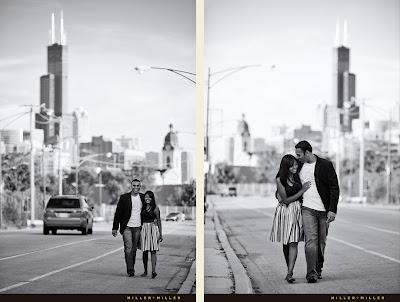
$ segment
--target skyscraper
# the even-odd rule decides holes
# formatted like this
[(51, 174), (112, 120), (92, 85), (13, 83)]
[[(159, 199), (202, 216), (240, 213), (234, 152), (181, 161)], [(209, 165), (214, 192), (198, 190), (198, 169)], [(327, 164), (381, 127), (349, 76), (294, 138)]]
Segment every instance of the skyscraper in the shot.
[(340, 113), (339, 115), (341, 131), (346, 132), (352, 132), (352, 120), (358, 117), (358, 108), (355, 103), (356, 86), (356, 75), (350, 72), (350, 50), (347, 46), (347, 22), (344, 20), (343, 29), (343, 35), (340, 37), (340, 32), (339, 23), (337, 23), (336, 34), (336, 38), (334, 52), (334, 97), (335, 107), (340, 109)]
[(63, 14), (61, 11), (60, 26), (60, 41), (56, 42), (54, 15), (54, 13), (52, 14), (50, 35), (49, 40), (49, 44), (47, 48), (47, 74), (42, 76), (40, 79), (40, 104), (45, 104), (45, 108), (42, 108), (40, 113), (36, 115), (36, 129), (44, 129), (44, 140), (45, 144), (55, 144), (60, 131), (59, 124), (50, 119), (49, 111), (56, 116), (61, 117), (66, 114), (68, 109), (67, 92), (67, 55), (66, 36), (64, 31)]

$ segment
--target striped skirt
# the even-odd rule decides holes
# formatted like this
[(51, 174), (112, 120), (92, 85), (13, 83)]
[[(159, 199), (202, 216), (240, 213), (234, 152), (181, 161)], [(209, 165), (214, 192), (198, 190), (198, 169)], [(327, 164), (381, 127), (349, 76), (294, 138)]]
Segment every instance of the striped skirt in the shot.
[(156, 223), (150, 222), (152, 223), (143, 223), (141, 231), (141, 250), (144, 251), (158, 251), (159, 249), (159, 244), (158, 240), (159, 236), (159, 231), (158, 227)]
[(270, 238), (271, 242), (280, 242), (286, 245), (291, 242), (299, 242), (304, 240), (304, 234), (302, 222), (301, 209), (301, 204), (299, 201), (291, 202), (288, 206), (281, 204), (276, 207)]

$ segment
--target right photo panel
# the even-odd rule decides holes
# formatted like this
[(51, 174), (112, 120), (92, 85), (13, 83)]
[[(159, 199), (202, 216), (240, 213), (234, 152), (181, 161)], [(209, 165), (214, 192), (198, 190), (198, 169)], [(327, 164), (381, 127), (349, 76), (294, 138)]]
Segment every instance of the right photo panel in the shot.
[(205, 0), (205, 160), (205, 294), (322, 294), (336, 301), (351, 295), (355, 300), (384, 299), (400, 292), (400, 50), (400, 2), (396, 0), (301, 0), (212, 0)]

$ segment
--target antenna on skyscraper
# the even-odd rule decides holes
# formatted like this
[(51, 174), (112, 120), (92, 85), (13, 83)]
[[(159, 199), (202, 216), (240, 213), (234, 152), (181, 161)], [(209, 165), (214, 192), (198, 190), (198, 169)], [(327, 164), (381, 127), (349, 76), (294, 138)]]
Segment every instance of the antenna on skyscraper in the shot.
[(347, 46), (348, 42), (347, 39), (348, 41), (348, 32), (347, 25), (347, 21), (345, 18), (343, 25), (343, 40), (342, 44), (343, 46)]
[(54, 13), (52, 13), (51, 26), (51, 45), (55, 43), (55, 28)]
[(60, 44), (63, 45), (67, 44), (66, 43), (66, 37), (64, 29), (64, 22), (63, 15), (63, 11), (61, 11), (61, 15), (60, 28), (60, 42), (61, 40)]
[(336, 21), (336, 25), (335, 40), (334, 45), (335, 47), (339, 47), (340, 41), (340, 27), (339, 18), (337, 18)]

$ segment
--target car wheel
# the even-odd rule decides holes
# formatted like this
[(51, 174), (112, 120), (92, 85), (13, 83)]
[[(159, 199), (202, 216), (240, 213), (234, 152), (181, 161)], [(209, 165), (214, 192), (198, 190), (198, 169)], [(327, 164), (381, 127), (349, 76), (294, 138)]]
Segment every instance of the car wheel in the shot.
[(91, 228), (89, 229), (88, 230), (88, 234), (93, 234), (93, 229)]
[(44, 226), (43, 227), (43, 233), (44, 235), (48, 235), (49, 233), (49, 228)]
[(52, 229), (52, 234), (55, 235), (57, 234), (57, 229)]
[(88, 231), (88, 225), (86, 224), (82, 229), (81, 231), (83, 235), (87, 235)]

